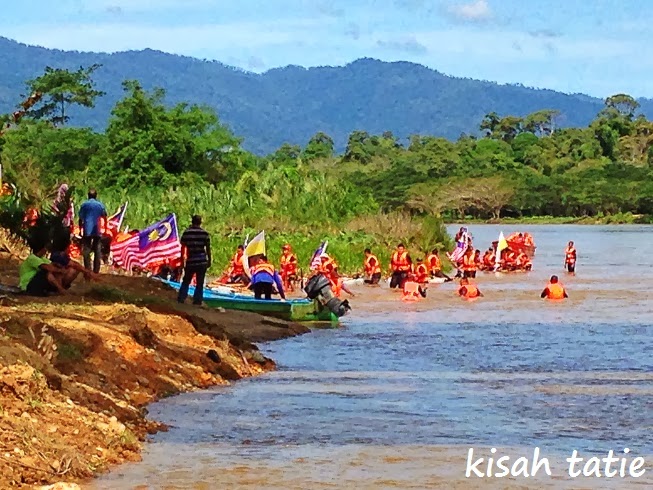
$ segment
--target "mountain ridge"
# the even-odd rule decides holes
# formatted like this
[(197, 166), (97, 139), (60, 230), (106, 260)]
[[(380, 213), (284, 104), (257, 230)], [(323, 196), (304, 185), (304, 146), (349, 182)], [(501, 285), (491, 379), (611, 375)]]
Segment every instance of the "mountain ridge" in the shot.
[[(543, 109), (558, 109), (561, 113), (560, 126), (586, 126), (603, 107), (603, 100), (580, 93), (568, 94), (549, 89), (528, 87), (518, 83), (508, 84), (450, 76), (423, 65), (406, 61), (385, 62), (372, 58), (361, 58), (341, 66), (303, 67), (296, 65), (274, 68), (258, 73), (232, 67), (216, 60), (206, 60), (149, 49), (104, 53), (57, 50), (25, 44), (0, 36), (0, 113), (13, 111), (25, 89), (25, 81), (41, 74), (46, 66), (74, 69), (96, 63), (103, 65), (94, 75), (99, 90), (108, 94), (97, 100), (95, 109), (78, 109), (72, 112), (72, 124), (102, 129), (106, 126), (112, 106), (122, 97), (122, 80), (137, 78), (145, 88), (163, 87), (166, 91), (168, 103), (185, 102), (208, 105), (216, 109), (222, 121), (244, 140), (244, 147), (259, 154), (271, 153), (284, 143), (303, 145), (319, 130), (333, 137), (338, 150), (344, 149), (349, 134), (356, 129), (378, 134), (388, 130), (402, 140), (413, 134), (428, 134), (454, 139), (463, 133), (477, 135), (479, 122), (489, 112), (522, 116)], [(639, 97), (642, 113), (653, 116), (653, 100)]]

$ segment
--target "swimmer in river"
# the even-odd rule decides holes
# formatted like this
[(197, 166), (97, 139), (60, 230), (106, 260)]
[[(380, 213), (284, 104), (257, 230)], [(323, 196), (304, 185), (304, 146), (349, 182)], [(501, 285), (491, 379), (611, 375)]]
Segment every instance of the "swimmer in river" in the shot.
[(481, 292), (475, 285), (471, 284), (468, 278), (462, 278), (460, 281), (460, 286), (458, 290), (458, 295), (463, 298), (468, 299), (472, 299), (485, 296)]
[(560, 284), (557, 275), (552, 275), (549, 282), (541, 294), (541, 298), (556, 300), (560, 300), (568, 298), (568, 295), (564, 287)]

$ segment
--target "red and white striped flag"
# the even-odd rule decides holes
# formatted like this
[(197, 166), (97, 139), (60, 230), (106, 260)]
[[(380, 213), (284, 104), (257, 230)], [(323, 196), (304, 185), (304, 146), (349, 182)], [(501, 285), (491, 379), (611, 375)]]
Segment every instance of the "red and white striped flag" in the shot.
[(116, 213), (108, 218), (107, 219), (105, 234), (114, 237), (118, 234), (122, 225), (126, 211), (128, 203), (126, 202), (121, 206)]
[(458, 245), (451, 254), (448, 254), (449, 259), (454, 263), (460, 263), (462, 260), (465, 253), (467, 249), (467, 243), (462, 246)]
[(310, 265), (310, 270), (314, 271), (318, 269), (322, 265), (321, 258), (322, 254), (326, 253), (327, 246), (329, 241), (324, 241), (318, 248), (314, 253)]
[(149, 265), (171, 259), (178, 258), (181, 254), (181, 246), (179, 239), (175, 214), (172, 214), (165, 219), (151, 226), (130, 238), (121, 242), (112, 243), (111, 248), (114, 264), (129, 271), (135, 266), (146, 269)]

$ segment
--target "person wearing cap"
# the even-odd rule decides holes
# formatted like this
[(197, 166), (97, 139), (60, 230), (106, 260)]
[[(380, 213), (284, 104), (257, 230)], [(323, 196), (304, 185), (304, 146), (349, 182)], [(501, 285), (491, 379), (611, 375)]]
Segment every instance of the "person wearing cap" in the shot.
[(281, 276), (284, 288), (290, 292), (294, 291), (293, 282), (297, 280), (297, 258), (289, 244), (285, 244), (282, 248), (282, 254), (280, 260)]

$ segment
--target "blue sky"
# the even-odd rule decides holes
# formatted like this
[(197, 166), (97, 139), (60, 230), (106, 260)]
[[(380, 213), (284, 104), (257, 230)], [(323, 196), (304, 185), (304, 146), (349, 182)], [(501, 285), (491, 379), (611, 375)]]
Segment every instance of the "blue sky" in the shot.
[(653, 57), (648, 53), (653, 40), (653, 0), (270, 0), (24, 0), (3, 3), (0, 19), (0, 35), (26, 43), (68, 50), (111, 52), (145, 48), (215, 60), (256, 72), (290, 64), (305, 66), (342, 65), (362, 57), (371, 57), (389, 61), (402, 60), (417, 62), (451, 75), (583, 93), (601, 97), (621, 92), (653, 98)]

